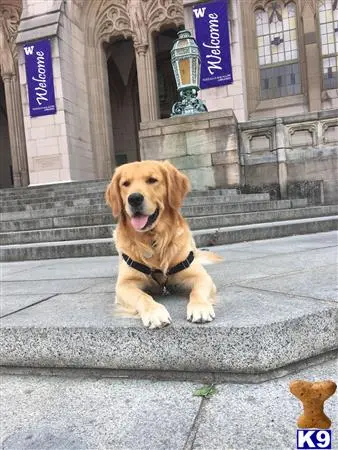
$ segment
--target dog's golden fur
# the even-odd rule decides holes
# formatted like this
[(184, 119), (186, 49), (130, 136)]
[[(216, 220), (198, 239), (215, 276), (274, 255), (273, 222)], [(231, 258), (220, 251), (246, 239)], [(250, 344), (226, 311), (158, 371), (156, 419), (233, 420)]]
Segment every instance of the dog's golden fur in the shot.
[[(179, 212), (184, 198), (190, 189), (190, 183), (187, 177), (168, 162), (144, 161), (126, 164), (117, 168), (110, 183), (107, 188), (105, 197), (112, 210), (114, 216), (119, 218), (114, 235), (115, 244), (120, 256), (119, 271), (116, 289), (116, 303), (130, 313), (139, 315), (144, 325), (150, 328), (157, 328), (170, 324), (171, 318), (165, 307), (154, 300), (148, 292), (156, 292), (159, 286), (151, 277), (130, 267), (122, 258), (120, 254), (124, 253), (134, 260), (154, 269), (160, 269), (164, 274), (172, 267), (186, 259), (190, 251), (194, 252), (195, 258), (191, 266), (182, 271), (168, 277), (167, 286), (174, 285), (189, 289), (190, 297), (187, 309), (187, 319), (193, 322), (209, 322), (215, 317), (212, 305), (215, 301), (216, 289), (212, 280), (201, 264), (202, 259), (212, 262), (217, 262), (222, 259), (213, 253), (197, 251), (188, 223)], [(139, 193), (144, 197), (143, 210), (145, 215), (151, 216), (155, 211), (159, 212), (157, 219), (145, 229), (138, 230), (133, 227), (131, 220), (133, 214), (127, 198), (133, 193)]]

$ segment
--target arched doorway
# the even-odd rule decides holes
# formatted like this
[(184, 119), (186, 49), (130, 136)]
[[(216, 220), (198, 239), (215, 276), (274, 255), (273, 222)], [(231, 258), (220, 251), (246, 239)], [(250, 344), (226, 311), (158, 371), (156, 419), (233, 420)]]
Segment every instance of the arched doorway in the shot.
[(125, 163), (139, 160), (139, 143), (138, 134), (140, 119), (140, 111), (136, 63), (133, 44), (131, 39), (127, 40), (121, 40), (109, 45), (107, 49), (107, 62), (109, 89), (110, 105), (113, 132), (114, 148), (114, 155), (110, 155), (115, 159), (115, 165), (118, 166)]
[(171, 63), (171, 54), (170, 52), (173, 46), (173, 42), (177, 39), (177, 29), (169, 28), (158, 33), (154, 36), (155, 40), (157, 74), (160, 117), (162, 119), (170, 117), (173, 104), (178, 100), (178, 94), (173, 69)]
[(6, 105), (4, 84), (0, 76), (0, 137), (1, 135), (0, 144), (0, 188), (7, 188), (13, 186), (13, 175), (10, 145), (8, 123), (8, 119)]
[[(137, 70), (137, 84), (133, 82), (134, 76), (131, 71), (128, 81), (134, 103), (134, 124), (160, 119), (159, 103), (158, 99), (155, 43), (153, 37), (155, 33), (165, 28), (183, 26), (183, 4), (181, 0), (169, 0), (164, 2), (160, 0), (145, 1), (133, 0), (89, 0), (84, 3), (82, 19), (86, 45), (86, 70), (90, 123), (91, 143), (93, 150), (96, 175), (99, 178), (106, 178), (111, 175), (111, 170), (119, 158), (122, 163), (125, 158), (120, 151), (118, 142), (114, 140), (113, 133), (118, 130), (113, 122), (113, 115), (118, 113), (111, 106), (111, 100), (119, 96), (111, 84), (113, 77), (117, 78), (117, 84), (121, 83), (117, 76), (116, 61), (107, 61), (107, 49), (113, 41), (132, 40)], [(139, 97), (140, 120), (137, 117), (137, 105), (134, 100)], [(138, 154), (135, 147), (131, 153)], [(121, 153), (120, 157), (111, 156)]]

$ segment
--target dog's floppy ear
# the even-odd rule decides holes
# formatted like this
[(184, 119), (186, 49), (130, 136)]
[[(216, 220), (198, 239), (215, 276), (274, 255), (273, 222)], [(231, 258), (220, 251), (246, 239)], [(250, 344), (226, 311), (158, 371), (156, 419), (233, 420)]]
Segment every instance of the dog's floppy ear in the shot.
[(109, 185), (107, 186), (105, 194), (105, 198), (106, 202), (112, 209), (112, 213), (114, 217), (118, 217), (120, 214), (122, 210), (122, 199), (120, 193), (120, 189), (119, 185), (120, 175), (116, 170)]
[(168, 196), (168, 200), (169, 206), (175, 209), (179, 209), (181, 206), (184, 198), (186, 194), (190, 191), (191, 187), (188, 177), (178, 170), (169, 161), (165, 161), (162, 163), (166, 176), (167, 182)]

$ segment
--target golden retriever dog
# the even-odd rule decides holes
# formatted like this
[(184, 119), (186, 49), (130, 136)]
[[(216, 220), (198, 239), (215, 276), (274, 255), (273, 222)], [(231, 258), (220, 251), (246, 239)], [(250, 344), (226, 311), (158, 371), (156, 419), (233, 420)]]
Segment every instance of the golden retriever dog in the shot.
[(187, 320), (197, 323), (211, 322), (215, 317), (213, 303), (215, 302), (216, 288), (211, 278), (202, 265), (201, 260), (205, 259), (207, 263), (217, 262), (223, 259), (210, 252), (197, 251), (189, 226), (180, 213), (183, 200), (190, 189), (189, 179), (169, 162), (143, 161), (125, 164), (117, 168), (106, 191), (105, 198), (118, 222), (114, 235), (114, 241), (120, 257), (118, 278), (116, 288), (116, 303), (127, 313), (139, 316), (145, 326), (151, 329), (160, 328), (172, 323), (166, 307), (155, 301), (150, 293), (163, 292), (172, 285), (182, 287), (190, 292), (187, 308)]

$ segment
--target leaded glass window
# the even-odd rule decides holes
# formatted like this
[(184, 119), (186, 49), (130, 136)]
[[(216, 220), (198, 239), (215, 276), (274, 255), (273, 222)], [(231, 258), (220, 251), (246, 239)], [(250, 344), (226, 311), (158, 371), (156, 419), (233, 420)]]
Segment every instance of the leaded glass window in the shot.
[(258, 55), (258, 60), (260, 71), (261, 86), (260, 91), (261, 99), (267, 99), (299, 94), (301, 90), (300, 71), (298, 59), (297, 23), (296, 10), (296, 5), (292, 2), (285, 5), (280, 1), (271, 1), (264, 10), (260, 9), (255, 12)]
[(338, 0), (321, 0), (319, 7), (319, 21), (321, 41), (322, 66), (323, 80), (323, 86), (325, 89), (338, 88)]

